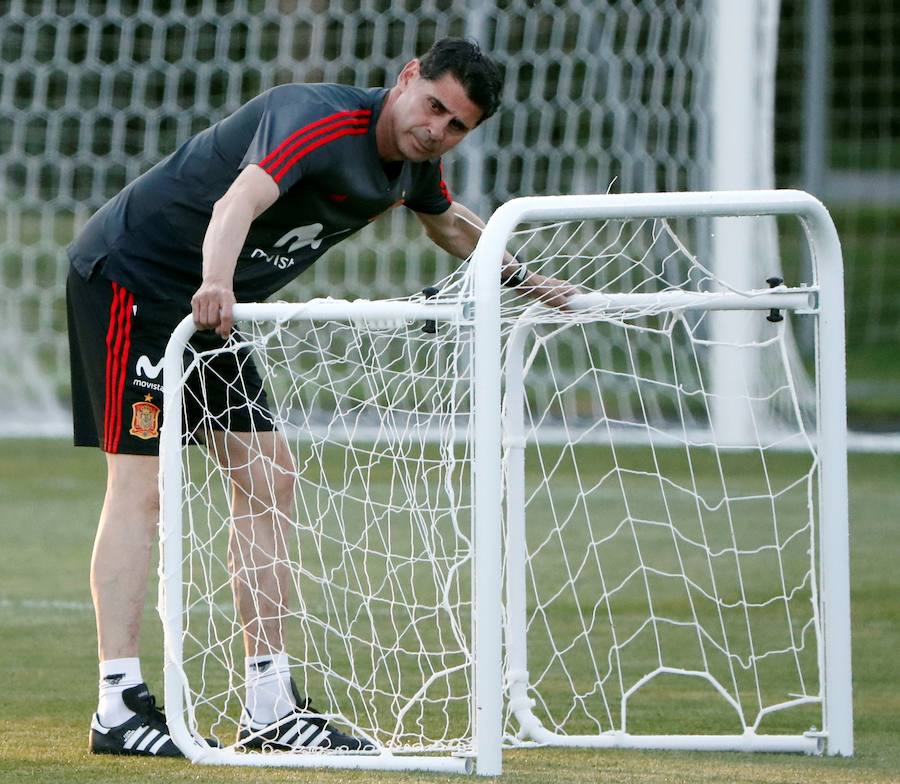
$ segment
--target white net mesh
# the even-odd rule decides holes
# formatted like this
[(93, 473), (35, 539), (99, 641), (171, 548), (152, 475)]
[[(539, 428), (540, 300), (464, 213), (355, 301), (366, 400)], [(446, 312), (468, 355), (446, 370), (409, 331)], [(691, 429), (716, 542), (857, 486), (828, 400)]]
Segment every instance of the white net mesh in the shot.
[[(617, 732), (662, 734), (801, 733), (821, 721), (815, 553), (817, 456), (809, 435), (816, 412), (803, 409), (784, 322), (770, 322), (764, 310), (743, 315), (755, 322), (740, 344), (727, 346), (733, 362), (766, 372), (750, 372), (732, 398), (722, 398), (711, 381), (711, 353), (723, 347), (710, 337), (710, 311), (675, 309), (661, 297), (611, 301), (566, 317), (522, 303), (509, 311), (507, 364), (524, 367), (525, 387), (507, 386), (507, 492), (511, 494), (507, 548), (514, 587), (526, 595), (520, 609), (510, 597), (508, 656), (511, 739), (525, 727), (520, 739), (549, 741), (548, 735), (534, 732), (534, 717), (551, 733), (567, 736)], [(646, 220), (593, 225), (564, 223), (525, 229), (515, 238), (522, 247), (537, 247), (542, 270), (559, 269), (589, 290), (616, 293), (736, 291), (709, 270), (680, 237), (702, 236), (695, 225)], [(725, 441), (716, 430), (717, 407), (751, 423), (745, 443)], [(554, 382), (548, 395), (537, 394), (526, 378), (532, 370), (549, 373)], [(792, 707), (789, 718), (773, 715)]]
[[(267, 651), (282, 633), (297, 686), (325, 715), (340, 716), (340, 726), (392, 750), (471, 752), (470, 533), (469, 382), (458, 366), (468, 347), (467, 329), (441, 324), (438, 338), (422, 331), (422, 323), (399, 327), (301, 322), (288, 324), (248, 323), (234, 341), (250, 349), (267, 387), (272, 417), (288, 445), (291, 457), (277, 456), (267, 435), (222, 439), (203, 430), (229, 424), (211, 415), (203, 384), (185, 403), (208, 411), (189, 432), (217, 447), (185, 452), (184, 664), (197, 723), (227, 743), (233, 743), (244, 698), (244, 636), (256, 637)], [(244, 616), (235, 610), (226, 556), (232, 526), (243, 545), (232, 544), (235, 582)], [(239, 519), (228, 505), (233, 479), (249, 490), (250, 503), (240, 506)], [(196, 353), (197, 367), (209, 366), (221, 351)], [(251, 617), (260, 613), (268, 621), (259, 629)], [(266, 582), (267, 569), (276, 574), (276, 583)]]
[[(813, 564), (815, 459), (785, 464), (762, 451), (752, 454), (716, 453), (687, 438), (676, 448), (533, 447), (526, 455), (526, 612), (519, 635), (527, 650), (527, 665), (510, 673), (510, 692), (534, 700), (534, 714), (548, 731), (569, 736), (621, 731), (633, 734), (742, 734), (749, 729), (768, 734), (801, 733), (822, 723), (820, 710), (797, 710), (785, 717), (765, 718), (774, 711), (820, 702), (816, 601)], [(516, 736), (521, 725), (511, 717), (508, 732)], [(526, 732), (524, 739), (548, 739)]]
[[(541, 345), (528, 355), (526, 386), (535, 410), (550, 410), (565, 392), (569, 428), (594, 430), (602, 419), (645, 428), (632, 436), (646, 441), (650, 430), (668, 431), (674, 427), (705, 431), (715, 424), (715, 409), (729, 410), (734, 417), (748, 421), (760, 442), (769, 445), (784, 436), (784, 445), (797, 448), (796, 407), (809, 419), (815, 402), (804, 371), (798, 366), (786, 378), (780, 366), (796, 364), (788, 321), (771, 323), (762, 315), (712, 313), (704, 309), (672, 309), (672, 300), (634, 296), (627, 300), (601, 300), (581, 313), (579, 322), (603, 321), (587, 333), (557, 324), (557, 314), (520, 295), (507, 297), (504, 325), (507, 332), (523, 329), (523, 324), (548, 324), (535, 332)], [(632, 221), (569, 221), (521, 229), (513, 235), (510, 243), (519, 258), (529, 259), (528, 269), (570, 281), (586, 292), (638, 295), (666, 293), (745, 293), (764, 290), (773, 259), (757, 257), (758, 272), (733, 271), (739, 279), (752, 278), (756, 284), (748, 291), (709, 263), (709, 235), (717, 226), (709, 219), (682, 220), (644, 219)], [(732, 347), (716, 341), (725, 318), (741, 319), (736, 364), (749, 370), (740, 389), (723, 393), (712, 380), (715, 351)], [(771, 379), (781, 377), (785, 385), (772, 390)], [(628, 439), (627, 431), (602, 435)], [(550, 415), (547, 424), (561, 421), (557, 415)], [(635, 379), (651, 380), (643, 389)]]
[[(705, 731), (744, 733), (777, 706), (788, 707), (800, 699), (818, 702), (816, 597), (814, 583), (814, 507), (817, 461), (799, 420), (795, 420), (794, 446), (806, 445), (806, 452), (788, 456), (774, 452), (766, 437), (737, 449), (717, 443), (715, 431), (696, 429), (696, 422), (709, 417), (709, 399), (700, 363), (683, 373), (673, 347), (662, 374), (658, 365), (641, 371), (598, 365), (563, 383), (546, 406), (527, 403), (526, 429), (532, 436), (524, 458), (528, 613), (525, 617), (530, 695), (538, 703), (537, 714), (552, 730), (571, 735), (613, 730), (681, 734), (686, 726), (702, 724), (703, 709), (683, 716), (684, 702), (667, 706), (665, 697), (681, 689), (693, 709), (718, 689), (736, 711), (720, 723), (710, 721)], [(575, 325), (538, 336), (528, 347), (527, 361), (547, 361), (557, 335), (574, 330), (587, 348), (608, 342), (614, 331), (648, 338), (647, 327), (628, 325)], [(683, 318), (669, 318), (650, 333), (669, 348), (690, 340), (692, 329)], [(783, 373), (757, 398), (745, 401), (748, 408), (766, 407), (777, 397), (791, 403), (792, 383)], [(649, 673), (695, 675), (694, 684), (657, 683), (624, 700)], [(616, 404), (617, 390), (628, 389), (647, 417), (637, 421), (623, 417)], [(586, 410), (578, 402), (592, 388), (601, 412), (585, 427)], [(782, 355), (781, 333), (745, 350)], [(624, 365), (640, 361), (628, 337)], [(793, 722), (795, 732), (808, 729), (810, 714), (804, 714)], [(627, 448), (622, 432), (651, 446)], [(633, 707), (626, 724), (626, 703)]]
[[(751, 366), (771, 368), (732, 400), (720, 401), (709, 382), (709, 312), (641, 296), (740, 293), (712, 274), (685, 238), (701, 236), (705, 221), (543, 222), (515, 233), (510, 248), (532, 258), (531, 268), (566, 277), (588, 290), (632, 297), (561, 313), (508, 291), (503, 302), (504, 363), (524, 370), (524, 389), (504, 381), (506, 548), (508, 741), (551, 740), (534, 732), (534, 718), (557, 735), (642, 734), (785, 734), (799, 736), (822, 719), (816, 559), (818, 457), (810, 435), (816, 412), (802, 410), (786, 346), (785, 322), (769, 322), (767, 310), (749, 312), (759, 329), (734, 350)], [(324, 712), (393, 751), (472, 753), (471, 611), (473, 430), (470, 422), (473, 379), (469, 322), (438, 323), (433, 335), (416, 322), (393, 324), (278, 322), (245, 323), (241, 335), (261, 370), (274, 419), (290, 444), (289, 499), (280, 522), (286, 599), (254, 599), (251, 606), (281, 617), (293, 674)], [(212, 729), (228, 742), (243, 700), (242, 637), (250, 627), (231, 608), (225, 541), (232, 523), (226, 501), (231, 477), (217, 467), (223, 453), (185, 451), (185, 663), (200, 734)], [(754, 426), (745, 444), (722, 443), (713, 424), (712, 409), (721, 403), (742, 408)], [(258, 467), (259, 514), (272, 514), (279, 472), (264, 468), (266, 457), (251, 449), (237, 467)], [(442, 281), (439, 302), (471, 303), (471, 281), (467, 273)], [(526, 381), (533, 371), (549, 379), (539, 392)]]

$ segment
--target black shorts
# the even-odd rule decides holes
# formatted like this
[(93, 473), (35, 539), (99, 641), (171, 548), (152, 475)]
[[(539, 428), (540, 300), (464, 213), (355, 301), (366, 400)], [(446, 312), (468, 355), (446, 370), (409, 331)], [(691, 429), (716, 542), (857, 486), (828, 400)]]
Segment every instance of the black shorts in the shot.
[[(163, 407), (163, 356), (173, 329), (189, 311), (179, 309), (172, 304), (137, 295), (96, 273), (87, 282), (71, 267), (67, 283), (67, 310), (70, 352), (72, 403), (75, 445), (101, 447), (105, 452), (158, 456)], [(202, 443), (208, 430), (239, 432), (274, 430), (274, 425), (261, 379), (247, 348), (211, 355), (188, 378), (183, 399), (185, 442)], [(190, 340), (196, 351), (213, 351), (225, 344), (213, 331), (201, 331)], [(195, 354), (187, 350), (186, 361)]]

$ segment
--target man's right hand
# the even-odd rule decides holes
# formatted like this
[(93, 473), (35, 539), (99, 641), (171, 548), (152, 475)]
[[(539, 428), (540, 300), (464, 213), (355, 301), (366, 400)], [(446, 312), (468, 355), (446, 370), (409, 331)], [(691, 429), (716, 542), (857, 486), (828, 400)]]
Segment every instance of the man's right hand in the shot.
[(270, 175), (257, 165), (252, 164), (245, 167), (228, 189), (214, 204), (212, 215), (203, 243), (203, 282), (191, 299), (193, 319), (198, 329), (214, 329), (222, 338), (227, 338), (233, 327), (232, 309), (235, 302), (233, 279), (239, 253), (247, 238), (251, 223), (279, 198), (279, 189)]
[(204, 282), (193, 296), (191, 300), (193, 320), (198, 329), (214, 329), (220, 337), (227, 338), (233, 327), (233, 306), (235, 302), (235, 297), (231, 286), (210, 282)]

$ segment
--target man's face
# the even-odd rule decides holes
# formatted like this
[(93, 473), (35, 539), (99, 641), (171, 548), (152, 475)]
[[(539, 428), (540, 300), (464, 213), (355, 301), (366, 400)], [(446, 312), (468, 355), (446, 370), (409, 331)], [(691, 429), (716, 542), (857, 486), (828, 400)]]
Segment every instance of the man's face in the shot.
[(461, 141), (469, 131), (476, 127), (482, 116), (482, 110), (468, 98), (462, 86), (449, 72), (433, 82), (419, 76), (418, 61), (414, 60), (405, 66), (398, 79), (397, 87), (398, 95), (393, 112), (390, 157), (398, 157), (416, 162), (435, 159), (441, 156)]

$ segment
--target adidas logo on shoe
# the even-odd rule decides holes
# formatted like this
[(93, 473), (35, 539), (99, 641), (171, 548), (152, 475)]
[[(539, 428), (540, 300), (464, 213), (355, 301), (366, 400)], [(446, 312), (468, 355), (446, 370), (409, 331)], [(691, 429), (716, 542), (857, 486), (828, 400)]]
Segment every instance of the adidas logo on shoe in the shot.
[(270, 724), (258, 724), (244, 711), (238, 733), (237, 746), (240, 750), (262, 751), (273, 750), (288, 751), (311, 750), (354, 751), (375, 751), (375, 746), (369, 741), (344, 734), (328, 723), (324, 716), (316, 714), (309, 700), (300, 696), (292, 678), (290, 683), (296, 706), (292, 712)]
[(155, 699), (150, 693), (146, 684), (140, 684), (122, 691), (122, 698), (125, 705), (136, 714), (118, 726), (109, 728), (102, 725), (96, 713), (92, 718), (89, 741), (89, 750), (93, 753), (127, 755), (177, 757), (183, 756), (170, 737), (164, 714), (161, 710), (156, 708)]

